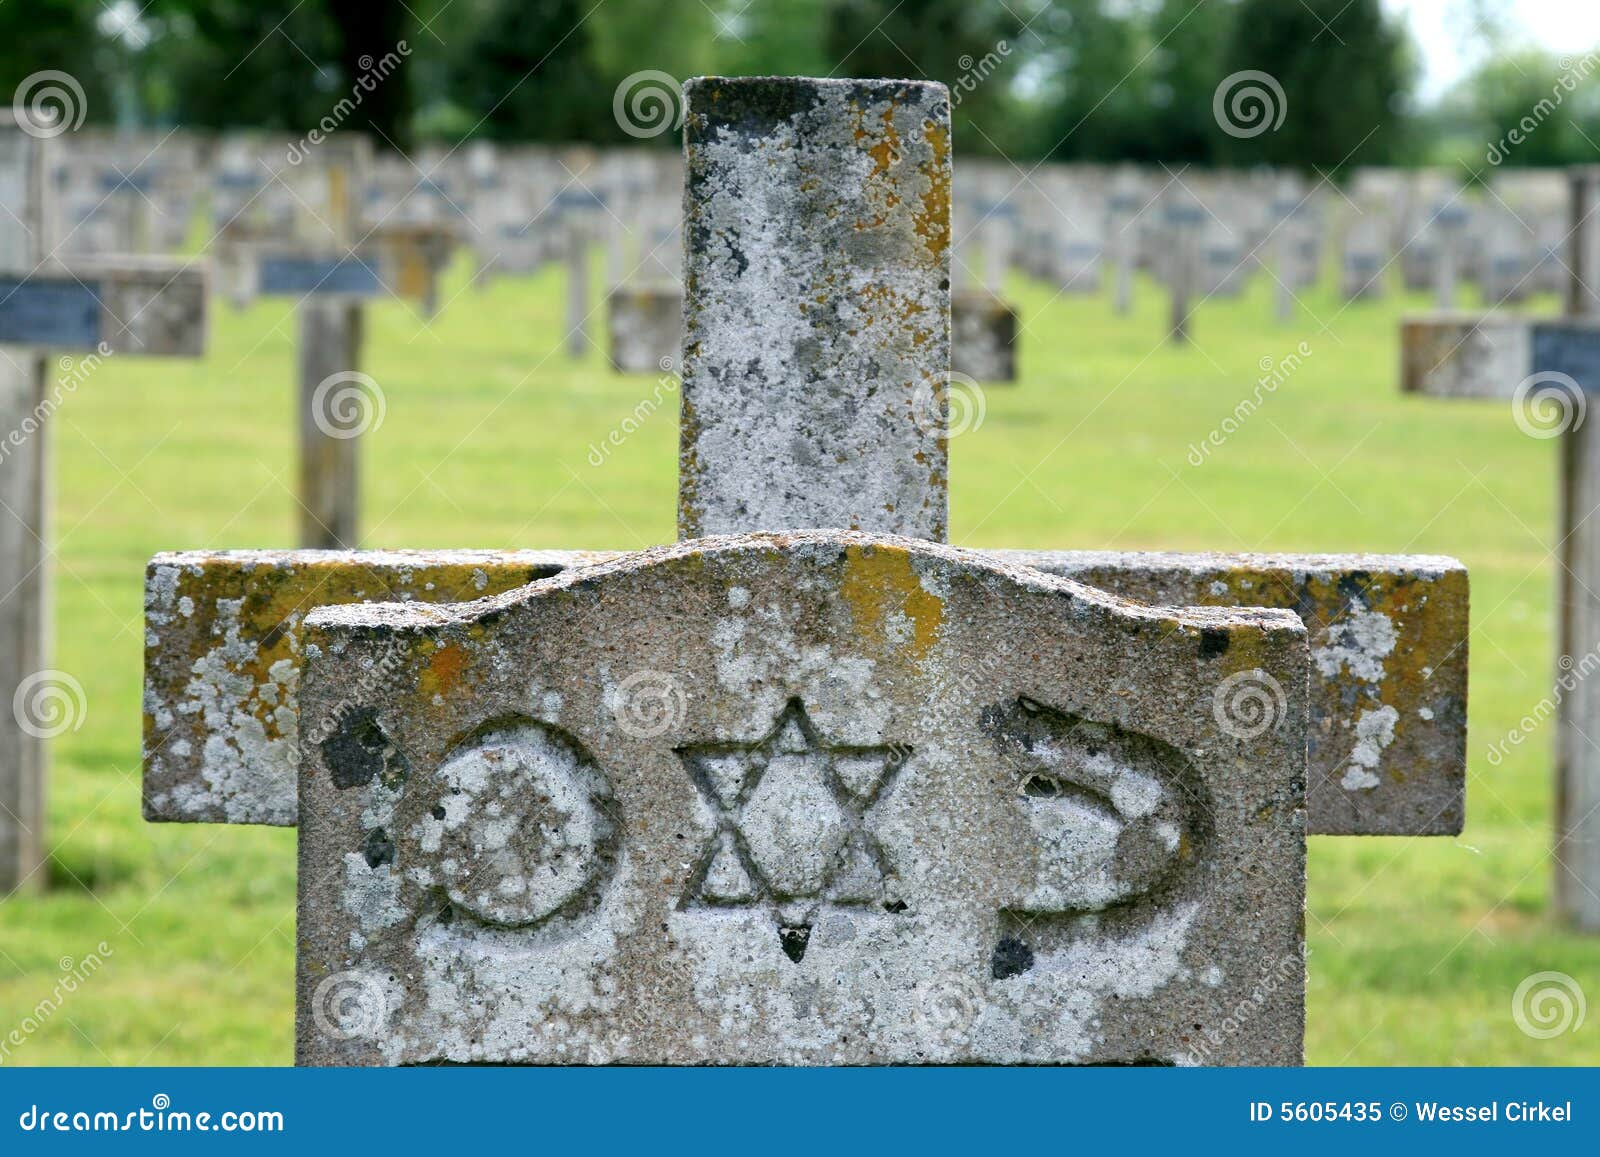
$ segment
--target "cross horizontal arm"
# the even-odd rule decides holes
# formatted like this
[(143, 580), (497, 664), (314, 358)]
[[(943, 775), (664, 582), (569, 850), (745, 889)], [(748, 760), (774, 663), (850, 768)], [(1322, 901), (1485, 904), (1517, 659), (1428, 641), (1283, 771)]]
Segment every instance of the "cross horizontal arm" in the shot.
[(178, 259), (120, 257), (115, 259), (75, 261), (66, 271), (50, 266), (25, 276), (0, 276), (0, 343), (67, 351), (87, 350), (107, 354), (198, 357), (204, 353), (207, 315), (207, 273), (204, 265)]
[(1402, 325), (1402, 390), (1437, 396), (1511, 399), (1541, 384), (1529, 380), (1538, 375), (1566, 377), (1582, 392), (1600, 392), (1600, 325), (1582, 321), (1503, 316), (1440, 315), (1406, 320)]
[[(1454, 834), (1463, 824), (1468, 587), (1466, 570), (1452, 559), (1427, 556), (1247, 555), (1000, 551), (997, 558), (1087, 583), (1136, 601), (1165, 605), (1257, 606), (1294, 609), (1308, 626), (1313, 659), (1310, 711), (1308, 825), (1311, 832), (1337, 834)], [(457, 602), (499, 593), (568, 569), (617, 557), (609, 552), (525, 551), (349, 552), (253, 551), (172, 553), (156, 556), (147, 570), (143, 813), (151, 821), (256, 823), (289, 826), (296, 822), (297, 685), (302, 661), (300, 626), (317, 605), (379, 601)]]

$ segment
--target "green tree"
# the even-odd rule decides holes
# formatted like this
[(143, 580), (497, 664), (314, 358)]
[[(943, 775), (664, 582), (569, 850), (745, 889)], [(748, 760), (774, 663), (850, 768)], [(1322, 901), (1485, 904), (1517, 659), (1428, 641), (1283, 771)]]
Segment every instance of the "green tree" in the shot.
[(612, 96), (615, 86), (596, 62), (587, 5), (577, 0), (499, 0), (457, 59), (452, 82), (457, 101), (473, 115), (475, 133), (497, 139), (550, 142), (627, 140), (613, 119)]
[(1507, 164), (1519, 167), (1557, 166), (1596, 161), (1596, 140), (1600, 138), (1600, 69), (1593, 54), (1560, 59), (1544, 50), (1525, 48), (1490, 59), (1457, 86), (1456, 95), (1469, 114), (1482, 143), (1477, 155), (1466, 159), (1478, 166)]
[[(1384, 164), (1404, 160), (1407, 113), (1404, 100), (1409, 87), (1403, 31), (1384, 17), (1378, 0), (1240, 0), (1230, 39), (1213, 83), (1219, 84), (1245, 70), (1268, 74), (1281, 92), (1281, 100), (1269, 87), (1267, 112), (1275, 121), (1281, 108), (1281, 125), (1249, 136), (1220, 132), (1218, 155), (1235, 163), (1270, 163), (1331, 170), (1362, 164)], [(1257, 122), (1238, 118), (1233, 122), (1253, 129)]]
[[(47, 70), (64, 72), (73, 78), (84, 93), (81, 103), (73, 95), (70, 110), (55, 102), (46, 105), (60, 114), (76, 119), (80, 107), (87, 121), (111, 121), (113, 114), (112, 95), (107, 80), (108, 49), (97, 29), (98, 6), (77, 0), (29, 0), (28, 4), (0, 3), (0, 91), (8, 102), (25, 95), (18, 89), (27, 79)], [(34, 93), (45, 82), (35, 81)]]

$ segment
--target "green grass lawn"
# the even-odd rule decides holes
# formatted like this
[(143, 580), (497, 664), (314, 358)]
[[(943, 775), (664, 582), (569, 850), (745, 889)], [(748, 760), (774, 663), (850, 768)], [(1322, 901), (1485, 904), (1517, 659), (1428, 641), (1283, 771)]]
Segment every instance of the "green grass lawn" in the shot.
[[(1259, 277), (1248, 296), (1201, 307), (1187, 349), (1163, 345), (1164, 299), (1145, 283), (1130, 317), (1114, 317), (1106, 297), (1068, 298), (1019, 279), (1010, 286), (1024, 318), (1019, 384), (988, 389), (982, 425), (952, 440), (952, 540), (966, 546), (1451, 553), (1470, 565), (1474, 588), (1468, 825), (1461, 839), (1314, 839), (1310, 851), (1308, 1057), (1315, 1064), (1600, 1064), (1600, 1006), (1580, 1029), (1546, 1041), (1523, 1034), (1511, 1018), (1512, 991), (1530, 973), (1554, 969), (1575, 977), (1600, 1002), (1600, 940), (1565, 933), (1550, 916), (1551, 730), (1491, 768), (1485, 751), (1548, 692), (1553, 678), (1552, 606), (1556, 444), (1520, 434), (1506, 405), (1403, 398), (1398, 394), (1397, 318), (1427, 305), (1424, 295), (1344, 306), (1327, 290), (1308, 294), (1293, 325), (1273, 323), (1268, 280)], [(158, 549), (294, 545), (293, 318), (287, 302), (262, 302), (241, 313), (219, 303), (204, 362), (109, 360), (54, 417), (56, 665), (83, 683), (89, 705), (82, 727), (53, 743), (47, 888), (0, 903), (0, 1037), (21, 1023), (62, 974), (104, 940), (106, 964), (6, 1059), (11, 1064), (289, 1064), (292, 1056), (295, 850), (292, 830), (146, 825), (138, 816), (143, 563)], [(652, 377), (611, 375), (599, 351), (578, 362), (564, 353), (560, 271), (471, 290), (459, 268), (431, 325), (398, 303), (370, 308), (366, 369), (383, 387), (388, 414), (363, 449), (367, 546), (642, 547), (674, 537), (676, 433), (672, 398), (598, 468), (587, 452), (656, 388)], [(1263, 359), (1282, 360), (1303, 340), (1312, 352), (1284, 386), (1199, 468), (1187, 455), (1252, 389)]]

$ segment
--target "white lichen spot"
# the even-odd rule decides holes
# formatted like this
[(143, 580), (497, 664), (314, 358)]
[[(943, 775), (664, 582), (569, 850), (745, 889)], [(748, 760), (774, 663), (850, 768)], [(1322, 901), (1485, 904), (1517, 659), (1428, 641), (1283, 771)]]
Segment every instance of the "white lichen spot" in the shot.
[(1383, 751), (1393, 742), (1395, 725), (1398, 720), (1398, 712), (1391, 706), (1386, 705), (1377, 709), (1363, 711), (1356, 725), (1357, 742), (1349, 758), (1341, 784), (1346, 790), (1364, 790), (1379, 786), (1380, 780), (1375, 773)]
[(1393, 651), (1396, 641), (1394, 625), (1387, 615), (1371, 611), (1359, 611), (1350, 613), (1329, 626), (1324, 633), (1324, 645), (1312, 648), (1312, 658), (1319, 672), (1326, 677), (1333, 678), (1344, 668), (1352, 677), (1371, 683), (1380, 683), (1384, 674), (1383, 660)]

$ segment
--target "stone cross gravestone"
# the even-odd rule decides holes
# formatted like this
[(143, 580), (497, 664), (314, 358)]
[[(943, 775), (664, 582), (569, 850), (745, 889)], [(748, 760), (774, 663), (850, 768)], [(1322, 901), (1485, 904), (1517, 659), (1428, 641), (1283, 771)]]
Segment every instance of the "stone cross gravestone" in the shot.
[[(108, 256), (57, 258), (60, 233), (50, 211), (56, 207), (46, 185), (53, 139), (35, 123), (7, 109), (0, 116), (0, 699), (0, 898), (34, 879), (43, 857), (45, 740), (55, 728), (50, 698), (62, 689), (52, 684), (49, 667), (49, 418), (110, 358), (127, 355), (197, 357), (203, 353), (206, 329), (206, 281), (203, 267), (153, 258)], [(56, 363), (46, 352), (77, 355)]]
[[(982, 554), (937, 546), (945, 533), (949, 259), (949, 109), (942, 86), (896, 82), (705, 79), (688, 84), (687, 292), (679, 546), (631, 555), (272, 553), (160, 555), (148, 573), (146, 817), (301, 824), (299, 1057), (304, 1063), (432, 1061), (1297, 1061), (1307, 726), (1328, 745), (1317, 754), (1319, 830), (1458, 831), (1464, 700), (1465, 576), (1450, 560)], [(1047, 566), (1129, 588), (1294, 607), (1146, 609), (1047, 573)], [(392, 598), (455, 602), (464, 589), (498, 598), (456, 606), (308, 608)], [(1337, 734), (1374, 752), (1340, 777)], [(1254, 1012), (1237, 1033), (1222, 1027), (1243, 999)]]
[(366, 139), (342, 133), (275, 178), (290, 189), (297, 212), (293, 238), (261, 239), (252, 235), (234, 242), (224, 227), (217, 242), (242, 269), (241, 297), (280, 296), (297, 299), (297, 377), (299, 452), (299, 537), (303, 547), (328, 549), (353, 546), (359, 537), (359, 443), (376, 405), (370, 380), (360, 371), (366, 301), (388, 294), (417, 301), (427, 310), (436, 299), (435, 278), (447, 259), (454, 233), (449, 226), (408, 224), (365, 226), (360, 215), (371, 150)]
[(1206, 212), (1195, 197), (1187, 193), (1174, 190), (1169, 192), (1163, 211), (1163, 222), (1166, 230), (1167, 250), (1165, 257), (1170, 301), (1169, 340), (1176, 343), (1184, 343), (1190, 340), (1190, 318), (1200, 270), (1200, 240)]
[(1560, 570), (1557, 730), (1556, 903), (1562, 914), (1583, 931), (1600, 932), (1600, 756), (1592, 737), (1600, 734), (1600, 689), (1586, 675), (1600, 655), (1600, 535), (1592, 513), (1600, 503), (1600, 418), (1587, 411), (1600, 383), (1600, 322), (1594, 320), (1540, 321), (1525, 318), (1453, 316), (1407, 320), (1402, 327), (1403, 390), (1446, 397), (1511, 399), (1517, 424), (1532, 436), (1560, 438)]
[(1136, 171), (1124, 170), (1114, 178), (1111, 192), (1107, 200), (1106, 234), (1111, 240), (1111, 247), (1114, 254), (1113, 309), (1119, 315), (1126, 315), (1131, 311), (1134, 275), (1138, 262), (1139, 218), (1147, 203), (1141, 194), (1140, 182)]

